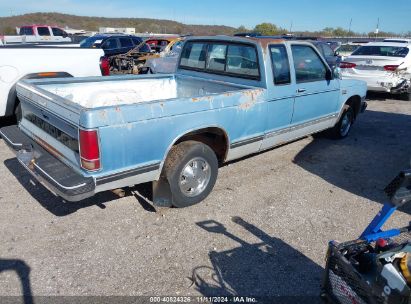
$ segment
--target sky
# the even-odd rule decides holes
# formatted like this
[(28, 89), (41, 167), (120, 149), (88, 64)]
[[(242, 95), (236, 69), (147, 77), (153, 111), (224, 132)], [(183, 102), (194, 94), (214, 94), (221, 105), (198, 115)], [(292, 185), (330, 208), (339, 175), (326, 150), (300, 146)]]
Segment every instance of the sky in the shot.
[(207, 0), (203, 1), (187, 0), (155, 0), (151, 1), (127, 0), (108, 1), (96, 0), (13, 0), (0, 0), (0, 16), (16, 15), (34, 12), (58, 12), (85, 16), (150, 18), (175, 20), (187, 24), (198, 24), (225, 25), (237, 27), (243, 25), (251, 29), (257, 24), (264, 22), (270, 22), (287, 29), (292, 26), (292, 31), (315, 30), (320, 30), (326, 27), (342, 27), (348, 30), (351, 18), (352, 20), (351, 30), (358, 32), (369, 32), (375, 30), (378, 18), (380, 18), (380, 31), (389, 31), (399, 33), (411, 32), (411, 0), (397, 0), (393, 1), (379, 0), (345, 0), (341, 1), (331, 0), (256, 0), (249, 1), (233, 0)]

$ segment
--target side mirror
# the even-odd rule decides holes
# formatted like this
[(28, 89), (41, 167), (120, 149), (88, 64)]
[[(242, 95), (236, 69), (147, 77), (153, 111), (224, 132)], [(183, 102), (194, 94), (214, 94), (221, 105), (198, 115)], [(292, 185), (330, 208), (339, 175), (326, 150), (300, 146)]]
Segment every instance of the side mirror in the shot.
[(62, 36), (63, 38), (67, 38), (69, 36), (65, 31)]
[(327, 69), (326, 72), (325, 77), (327, 81), (329, 81), (333, 79), (333, 72), (329, 69)]

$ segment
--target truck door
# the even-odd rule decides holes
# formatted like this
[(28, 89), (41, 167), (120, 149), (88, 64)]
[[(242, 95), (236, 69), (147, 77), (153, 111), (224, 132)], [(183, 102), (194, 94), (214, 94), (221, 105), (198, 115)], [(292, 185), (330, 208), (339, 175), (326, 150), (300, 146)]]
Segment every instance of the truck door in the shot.
[(295, 130), (299, 129), (302, 133), (311, 133), (332, 125), (337, 111), (339, 95), (339, 81), (336, 79), (332, 79), (332, 75), (331, 71), (314, 47), (308, 44), (291, 44), (296, 82), (296, 94), (294, 104), (294, 111), (292, 120), (292, 124)]
[(267, 71), (267, 79), (269, 94), (270, 97), (268, 103), (268, 114), (266, 117), (266, 131), (264, 140), (261, 147), (262, 150), (266, 149), (279, 144), (284, 141), (283, 136), (281, 136), (290, 124), (292, 119), (294, 101), (296, 89), (291, 77), (290, 61), (285, 44), (274, 44), (268, 46), (271, 59), (271, 65), (272, 71), (271, 75)]

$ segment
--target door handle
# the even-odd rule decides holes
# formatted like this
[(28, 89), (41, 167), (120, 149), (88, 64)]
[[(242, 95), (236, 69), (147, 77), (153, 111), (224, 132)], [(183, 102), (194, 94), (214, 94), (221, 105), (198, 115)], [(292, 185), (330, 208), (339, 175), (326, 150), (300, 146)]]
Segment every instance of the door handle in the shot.
[(298, 89), (297, 92), (298, 93), (302, 93), (306, 92), (306, 89), (300, 88), (302, 89)]

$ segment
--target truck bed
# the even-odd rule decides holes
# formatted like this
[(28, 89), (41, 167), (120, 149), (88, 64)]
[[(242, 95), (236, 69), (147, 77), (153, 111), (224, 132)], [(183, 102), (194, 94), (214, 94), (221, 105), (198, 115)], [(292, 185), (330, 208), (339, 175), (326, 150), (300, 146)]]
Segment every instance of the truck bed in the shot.
[(178, 75), (170, 75), (160, 76), (157, 75), (153, 76), (131, 76), (122, 77), (117, 76), (100, 79), (91, 80), (87, 79), (67, 82), (62, 81), (57, 83), (43, 84), (37, 86), (47, 92), (77, 104), (82, 107), (90, 109), (102, 107), (135, 104), (146, 102), (162, 100), (167, 100), (179, 98), (193, 98), (243, 89), (244, 87), (237, 85)]

